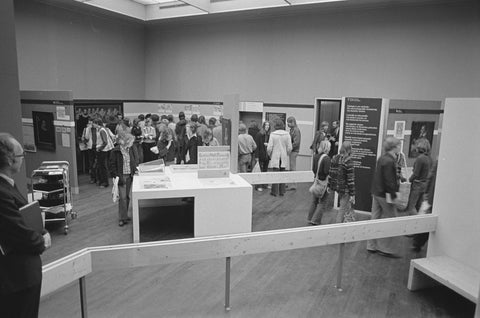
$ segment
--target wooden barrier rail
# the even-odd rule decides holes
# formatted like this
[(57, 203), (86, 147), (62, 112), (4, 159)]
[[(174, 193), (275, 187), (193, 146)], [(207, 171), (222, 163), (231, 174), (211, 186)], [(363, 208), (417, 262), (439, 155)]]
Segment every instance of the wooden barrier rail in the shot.
[(386, 219), (327, 225), (281, 230), (266, 231), (251, 233), (177, 240), (165, 242), (154, 242), (95, 247), (86, 248), (78, 252), (62, 258), (43, 267), (42, 297), (49, 294), (85, 275), (96, 271), (120, 268), (130, 268), (199, 260), (223, 258), (229, 257), (321, 246), (395, 236), (406, 235), (434, 231), (437, 224), (437, 215), (419, 215)]

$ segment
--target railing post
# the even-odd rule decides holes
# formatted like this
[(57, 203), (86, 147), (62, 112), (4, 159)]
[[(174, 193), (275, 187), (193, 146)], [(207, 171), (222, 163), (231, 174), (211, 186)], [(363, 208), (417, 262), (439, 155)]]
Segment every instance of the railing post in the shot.
[(230, 311), (230, 273), (231, 261), (231, 257), (227, 257), (226, 260), (226, 267), (225, 286), (225, 309), (226, 311)]
[(335, 287), (339, 290), (337, 291), (342, 291), (341, 284), (343, 269), (343, 261), (344, 257), (345, 243), (340, 243), (339, 246), (339, 253), (337, 265), (338, 270), (337, 275), (337, 280), (336, 285)]
[(79, 279), (80, 294), (81, 310), (81, 317), (84, 318), (88, 318), (87, 308), (86, 289), (85, 280), (85, 276), (84, 276), (80, 278)]

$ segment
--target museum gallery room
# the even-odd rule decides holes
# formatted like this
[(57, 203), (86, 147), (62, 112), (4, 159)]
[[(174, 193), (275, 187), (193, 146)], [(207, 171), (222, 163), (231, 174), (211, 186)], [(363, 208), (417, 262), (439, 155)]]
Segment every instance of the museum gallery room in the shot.
[[(2, 203), (0, 210), (0, 256), (1, 298), (8, 293), (12, 268), (11, 260), (37, 258), (37, 293), (32, 317), (335, 317), (480, 317), (480, 216), (476, 200), (480, 195), (479, 149), (473, 139), (480, 134), (480, 1), (474, 0), (5, 0), (0, 1), (0, 97), (0, 177), (2, 194), (6, 184), (23, 198), (13, 211)], [(31, 255), (10, 245), (12, 229), (7, 213), (15, 213), (18, 228), (38, 238), (43, 252)], [(24, 278), (36, 275), (23, 271)]]

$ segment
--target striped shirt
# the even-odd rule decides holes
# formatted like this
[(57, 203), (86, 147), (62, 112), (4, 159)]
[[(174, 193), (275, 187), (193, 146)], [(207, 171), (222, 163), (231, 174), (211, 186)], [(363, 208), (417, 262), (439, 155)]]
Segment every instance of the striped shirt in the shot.
[(129, 175), (131, 174), (130, 163), (130, 159), (129, 148), (120, 147), (120, 149), (123, 159), (123, 174), (125, 175)]

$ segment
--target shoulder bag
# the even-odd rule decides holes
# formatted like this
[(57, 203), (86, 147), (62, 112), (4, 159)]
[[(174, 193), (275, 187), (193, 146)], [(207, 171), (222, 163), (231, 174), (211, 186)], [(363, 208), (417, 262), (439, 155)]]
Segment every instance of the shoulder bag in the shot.
[(326, 155), (322, 154), (318, 162), (317, 172), (313, 183), (311, 187), (309, 188), (309, 192), (313, 194), (315, 196), (319, 198), (323, 197), (326, 191), (328, 184), (328, 177), (324, 180), (320, 180), (318, 179), (318, 175), (320, 168), (321, 162)]

